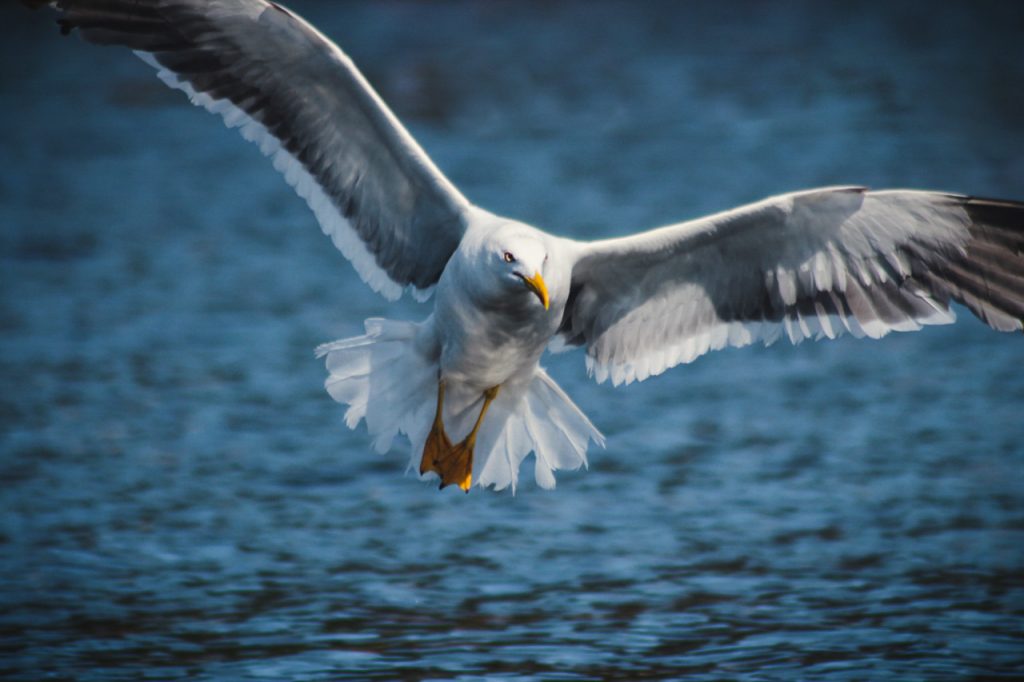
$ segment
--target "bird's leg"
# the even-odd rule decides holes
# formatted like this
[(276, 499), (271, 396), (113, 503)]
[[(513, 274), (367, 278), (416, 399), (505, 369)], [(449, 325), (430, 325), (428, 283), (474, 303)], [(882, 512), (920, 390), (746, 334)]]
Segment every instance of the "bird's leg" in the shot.
[(432, 427), (427, 437), (422, 454), (420, 470), (421, 476), (431, 470), (437, 473), (442, 477), (442, 485), (444, 482), (444, 473), (440, 467), (442, 462), (446, 459), (452, 448), (451, 442), (445, 431), (442, 417), (445, 391), (445, 380), (439, 378), (436, 411)]
[(434, 470), (441, 478), (440, 489), (454, 483), (467, 493), (471, 485), (474, 448), (478, 431), (490, 405), (497, 395), (500, 387), (496, 386), (484, 391), (484, 402), (473, 428), (467, 437), (461, 442), (453, 446), (445, 431), (442, 417), (445, 387), (444, 380), (439, 380), (437, 409), (432, 427), (425, 444), (421, 461), (420, 474)]
[(451, 476), (442, 475), (441, 488), (450, 483), (456, 483), (463, 491), (468, 492), (472, 483), (472, 473), (474, 449), (478, 431), (490, 405), (497, 396), (500, 386), (495, 386), (483, 392), (484, 400), (481, 410), (471, 431), (466, 438), (451, 449), (450, 461), (446, 467), (446, 473)]

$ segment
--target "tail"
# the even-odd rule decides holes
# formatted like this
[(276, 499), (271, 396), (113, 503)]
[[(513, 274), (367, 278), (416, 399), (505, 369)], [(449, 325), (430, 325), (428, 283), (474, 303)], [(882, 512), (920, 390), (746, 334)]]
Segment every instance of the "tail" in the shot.
[[(586, 452), (590, 440), (604, 448), (604, 437), (557, 384), (539, 365), (531, 376), (520, 382), (506, 383), (491, 407), (480, 431), (477, 448), (475, 474), (478, 484), (484, 487), (492, 485), (497, 491), (511, 485), (515, 491), (520, 464), (531, 451), (535, 454), (535, 479), (540, 488), (553, 489), (556, 483), (553, 471), (561, 469), (574, 470), (587, 466)], [(468, 415), (475, 416), (479, 404), (475, 403)]]
[[(390, 449), (396, 436), (402, 434), (409, 443), (409, 470), (418, 471), (423, 447), (433, 419), (436, 402), (438, 367), (436, 360), (426, 357), (416, 343), (422, 324), (369, 318), (365, 323), (366, 335), (324, 344), (315, 350), (318, 357), (325, 356), (329, 375), (324, 384), (332, 398), (349, 406), (345, 416), (346, 426), (354, 429), (364, 418), (375, 449), (383, 453)], [(510, 486), (516, 488), (520, 464), (531, 451), (536, 454), (535, 477), (539, 487), (551, 489), (555, 486), (554, 470), (577, 469), (587, 464), (586, 451), (590, 440), (604, 447), (604, 437), (540, 366), (531, 376), (506, 383), (491, 406), (477, 437), (473, 478), (476, 485), (500, 490)], [(481, 406), (482, 396), (449, 384), (444, 419), (452, 438), (462, 438), (469, 430)]]

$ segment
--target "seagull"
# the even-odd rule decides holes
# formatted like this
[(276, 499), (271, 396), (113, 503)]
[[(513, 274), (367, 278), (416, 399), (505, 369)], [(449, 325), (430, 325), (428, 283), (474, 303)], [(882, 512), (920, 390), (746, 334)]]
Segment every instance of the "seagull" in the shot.
[(256, 144), (309, 206), (321, 227), (368, 285), (390, 301), (407, 292), (423, 302), (433, 295), (433, 310), (420, 322), (368, 319), (364, 335), (321, 345), (316, 353), (327, 360), (326, 390), (347, 407), (345, 422), (353, 430), (363, 420), (377, 450), (386, 452), (399, 434), (410, 442), (410, 469), (444, 486), (515, 488), (521, 461), (533, 452), (537, 484), (551, 489), (555, 470), (585, 467), (588, 444), (605, 445), (602, 435), (539, 365), (544, 352), (583, 347), (588, 372), (599, 382), (617, 385), (643, 380), (714, 350), (788, 338), (791, 342), (849, 334), (873, 338), (955, 320), (951, 302), (960, 303), (996, 331), (1021, 331), (1024, 324), (1024, 203), (929, 191), (828, 187), (783, 194), (728, 211), (619, 238), (585, 242), (564, 238), (487, 211), (469, 202), (438, 169), (339, 47), (302, 19), (279, 4), (262, 0), (25, 0), (55, 6), (63, 34), (76, 30), (89, 43), (125, 45), (157, 70), (158, 77)]

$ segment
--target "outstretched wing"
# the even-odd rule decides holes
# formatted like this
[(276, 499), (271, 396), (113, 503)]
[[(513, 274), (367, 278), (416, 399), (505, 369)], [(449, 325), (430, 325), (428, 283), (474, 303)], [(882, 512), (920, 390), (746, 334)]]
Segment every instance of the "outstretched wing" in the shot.
[(126, 45), (159, 70), (160, 79), (187, 94), (192, 102), (222, 116), (227, 126), (236, 128), (273, 160), (274, 166), (307, 202), (324, 230), (371, 287), (390, 299), (398, 298), (406, 284), (424, 291), (436, 282), (465, 230), (466, 199), (443, 176), (340, 49), (303, 20), (278, 5), (259, 0), (55, 0), (64, 33), (76, 29), (91, 43)]
[(588, 367), (600, 382), (610, 378), (614, 384), (644, 379), (715, 349), (777, 340), (784, 332), (794, 344), (808, 337), (834, 337), (844, 332), (876, 338), (893, 331), (913, 331), (924, 325), (952, 322), (951, 300), (962, 303), (992, 328), (1004, 331), (1021, 330), (1024, 317), (1024, 204), (921, 191), (867, 191), (861, 187), (820, 189), (778, 196), (730, 211), (628, 237), (583, 244), (573, 270), (571, 292), (560, 330), (566, 343), (586, 346)]

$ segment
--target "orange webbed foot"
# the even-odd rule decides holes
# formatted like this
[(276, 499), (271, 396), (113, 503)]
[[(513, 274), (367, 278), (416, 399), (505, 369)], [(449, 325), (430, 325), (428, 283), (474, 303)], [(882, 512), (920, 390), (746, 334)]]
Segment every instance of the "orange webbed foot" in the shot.
[(437, 407), (432, 428), (426, 439), (421, 460), (420, 475), (433, 471), (442, 478), (438, 489), (454, 484), (467, 493), (472, 485), (472, 472), (475, 442), (477, 434), (488, 408), (499, 392), (498, 386), (489, 389), (483, 393), (484, 402), (473, 429), (464, 440), (453, 446), (445, 431), (442, 418), (445, 387), (444, 379), (438, 382), (438, 394)]

